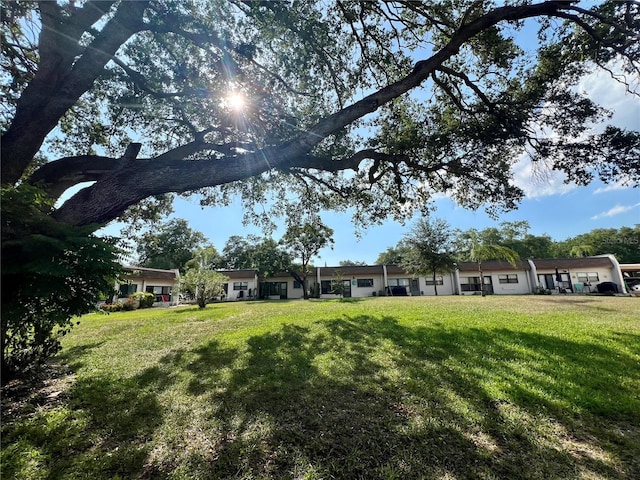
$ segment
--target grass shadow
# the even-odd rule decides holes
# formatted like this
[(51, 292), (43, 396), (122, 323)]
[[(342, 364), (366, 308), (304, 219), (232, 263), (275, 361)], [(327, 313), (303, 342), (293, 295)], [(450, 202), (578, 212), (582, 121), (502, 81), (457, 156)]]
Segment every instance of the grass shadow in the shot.
[[(507, 330), (487, 331), (476, 329), (453, 330), (403, 327), (392, 317), (377, 319), (364, 316), (321, 321), (313, 329), (287, 325), (277, 331), (250, 338), (242, 362), (237, 362), (239, 352), (222, 348), (214, 343), (200, 349), (188, 369), (193, 375), (192, 392), (207, 396), (224, 441), (198, 474), (215, 478), (254, 478), (294, 478), (305, 475), (309, 478), (439, 478), (446, 474), (458, 478), (581, 478), (587, 473), (613, 479), (631, 478), (640, 471), (638, 467), (638, 430), (625, 433), (623, 425), (640, 420), (636, 401), (624, 406), (612, 404), (605, 394), (611, 388), (624, 389), (629, 398), (635, 396), (623, 379), (614, 376), (588, 381), (595, 371), (625, 371), (637, 379), (638, 367), (632, 356), (612, 359), (612, 352), (603, 347)], [(606, 434), (604, 429), (612, 426), (609, 420), (598, 422), (599, 415), (614, 419), (619, 429)], [(519, 364), (533, 358), (536, 363), (526, 375)], [(593, 421), (593, 428), (583, 426)]]
[[(640, 381), (639, 336), (618, 331), (599, 342), (576, 341), (532, 332), (420, 323), (407, 326), (391, 316), (344, 315), (301, 324), (279, 324), (266, 332), (229, 342), (213, 337), (203, 344), (166, 353), (156, 362), (130, 378), (107, 371), (82, 376), (45, 415), (34, 415), (22, 423), (3, 427), (3, 476), (34, 471), (24, 478), (61, 478), (75, 476), (103, 478), (240, 478), (467, 479), (526, 478), (531, 479), (640, 478), (640, 399), (636, 391)], [(99, 343), (66, 350), (62, 358), (77, 368)]]
[[(53, 401), (29, 417), (3, 427), (2, 469), (4, 478), (66, 478), (80, 476), (84, 478), (141, 478), (147, 475), (145, 471), (151, 448), (150, 440), (157, 427), (163, 423), (165, 406), (158, 400), (158, 395), (172, 384), (171, 373), (160, 365), (148, 368), (131, 378), (111, 376), (106, 372), (102, 375), (78, 378), (69, 389), (63, 392)], [(64, 357), (76, 366), (82, 365), (83, 355), (97, 345), (90, 345), (67, 350)]]

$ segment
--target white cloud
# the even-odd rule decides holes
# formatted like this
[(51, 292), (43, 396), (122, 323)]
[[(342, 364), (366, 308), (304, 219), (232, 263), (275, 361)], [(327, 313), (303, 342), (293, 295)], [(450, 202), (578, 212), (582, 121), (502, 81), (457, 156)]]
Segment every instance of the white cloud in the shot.
[[(618, 81), (614, 80), (610, 73), (599, 68), (595, 68), (593, 72), (582, 78), (578, 85), (578, 91), (584, 93), (597, 104), (611, 111), (613, 114), (612, 118), (605, 123), (636, 131), (640, 130), (640, 98), (627, 92), (627, 87)], [(623, 78), (632, 83), (630, 89), (637, 92), (640, 90), (640, 86), (637, 80), (621, 74), (618, 77)], [(613, 64), (610, 69), (615, 72), (622, 72), (621, 65)]]
[(618, 204), (607, 211), (591, 217), (592, 220), (597, 220), (603, 218), (610, 217), (625, 213), (634, 209), (640, 206), (640, 202), (633, 205), (629, 205), (625, 206)]
[(613, 191), (631, 189), (631, 181), (622, 179), (614, 183), (597, 188), (593, 193), (598, 194), (605, 193)]
[(577, 188), (575, 184), (569, 183), (564, 183), (566, 176), (561, 172), (551, 170), (548, 166), (536, 164), (524, 153), (513, 167), (514, 183), (524, 191), (526, 197), (531, 199), (555, 195), (563, 195)]

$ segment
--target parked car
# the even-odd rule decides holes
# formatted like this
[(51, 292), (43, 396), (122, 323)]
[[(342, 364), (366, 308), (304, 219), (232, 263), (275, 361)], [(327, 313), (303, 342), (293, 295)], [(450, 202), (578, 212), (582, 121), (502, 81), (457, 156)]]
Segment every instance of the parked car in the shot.
[(618, 293), (619, 289), (617, 284), (613, 282), (602, 282), (597, 285), (597, 289), (599, 293), (607, 293), (611, 292), (614, 293)]

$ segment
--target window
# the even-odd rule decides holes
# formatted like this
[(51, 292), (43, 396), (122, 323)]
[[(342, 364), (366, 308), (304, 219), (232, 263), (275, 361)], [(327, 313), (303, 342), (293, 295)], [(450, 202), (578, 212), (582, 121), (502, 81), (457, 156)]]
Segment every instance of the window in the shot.
[(577, 278), (578, 282), (583, 283), (599, 282), (599, 276), (597, 272), (577, 272)]
[(301, 289), (303, 284), (296, 280), (294, 280), (293, 284), (293, 288), (296, 289)]
[[(460, 277), (460, 287), (463, 292), (479, 292), (483, 289), (480, 286), (480, 277)], [(491, 284), (491, 277), (484, 277), (484, 281), (485, 285)]]
[(517, 274), (504, 274), (502, 275), (498, 275), (499, 283), (502, 284), (515, 284), (519, 283)]
[(461, 282), (460, 286), (462, 291), (479, 291), (481, 290), (480, 286), (479, 277), (461, 277)]
[(328, 294), (333, 293), (332, 290), (333, 290), (332, 285), (331, 286), (332, 282), (331, 280), (322, 280), (321, 283), (321, 293), (324, 294)]
[(408, 278), (391, 278), (388, 280), (388, 284), (390, 287), (397, 286), (403, 286), (407, 287), (410, 286), (410, 279)]
[(137, 291), (137, 284), (122, 284), (124, 285), (120, 285), (119, 292), (119, 297), (127, 297)]
[(441, 276), (436, 276), (435, 278), (435, 282), (434, 284), (433, 276), (429, 276), (431, 277), (426, 277), (426, 285), (443, 285), (443, 277)]
[(267, 295), (272, 296), (277, 296), (281, 295), (281, 282), (268, 282), (267, 281), (265, 290)]
[(234, 282), (233, 285), (233, 290), (247, 290), (248, 288), (248, 282)]
[(153, 293), (157, 295), (167, 295), (171, 294), (172, 287), (170, 286), (147, 286), (146, 288), (146, 292)]
[(357, 279), (357, 287), (372, 287), (374, 286), (374, 282), (373, 279)]
[(153, 293), (156, 297), (156, 302), (165, 302), (170, 300), (171, 290), (172, 292), (172, 286), (147, 286), (145, 290), (146, 292)]

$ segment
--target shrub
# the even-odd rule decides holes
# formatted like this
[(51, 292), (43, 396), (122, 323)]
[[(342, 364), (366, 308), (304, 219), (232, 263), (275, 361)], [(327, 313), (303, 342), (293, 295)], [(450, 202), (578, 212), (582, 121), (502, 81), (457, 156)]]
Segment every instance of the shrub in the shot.
[(217, 297), (224, 293), (223, 285), (230, 279), (218, 272), (204, 268), (191, 268), (181, 280), (180, 287), (180, 291), (188, 291), (195, 292), (196, 300), (200, 308), (203, 308)]
[(155, 294), (148, 292), (136, 292), (130, 296), (139, 302), (139, 308), (148, 308), (152, 307), (155, 300)]
[(546, 289), (545, 288), (541, 286), (537, 286), (534, 292), (534, 294), (539, 295), (551, 295), (551, 291)]
[(115, 303), (106, 303), (101, 306), (101, 310), (108, 313), (115, 312), (123, 310), (124, 304), (119, 301)]
[(125, 300), (122, 305), (122, 309), (126, 311), (132, 311), (138, 309), (140, 306), (140, 302), (136, 299), (131, 296)]
[(4, 379), (23, 374), (38, 366), (60, 350), (60, 336), (65, 335), (75, 323), (73, 317), (96, 310), (97, 300), (110, 294), (117, 279), (123, 272), (118, 262), (118, 250), (114, 239), (97, 237), (92, 233), (93, 227), (76, 227), (58, 222), (47, 213), (52, 209), (51, 199), (38, 188), (23, 184), (18, 187), (3, 188), (1, 192), (2, 226), (2, 282), (0, 328), (1, 374)]

